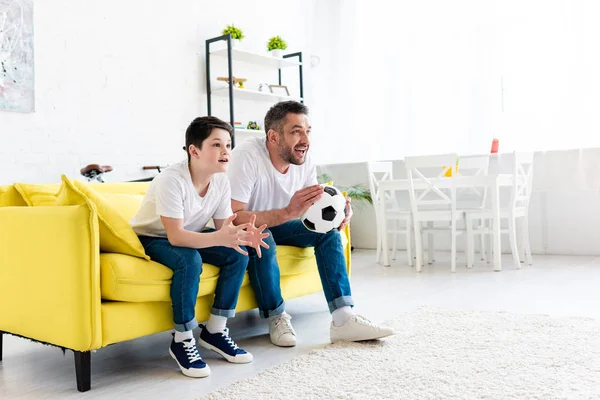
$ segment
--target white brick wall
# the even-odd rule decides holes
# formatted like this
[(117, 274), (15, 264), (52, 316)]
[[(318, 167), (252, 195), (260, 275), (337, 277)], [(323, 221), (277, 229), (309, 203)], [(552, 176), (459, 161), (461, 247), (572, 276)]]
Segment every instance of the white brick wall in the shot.
[[(257, 3), (240, 0), (223, 2), (190, 0), (179, 0), (175, 2), (139, 0), (106, 0), (99, 2), (69, 0), (35, 1), (34, 19), (35, 45), (36, 112), (29, 114), (0, 112), (0, 185), (20, 181), (36, 183), (58, 182), (62, 173), (76, 178), (82, 166), (92, 163), (110, 164), (116, 169), (106, 177), (107, 182), (135, 179), (150, 175), (141, 171), (141, 166), (173, 163), (183, 157), (184, 130), (193, 118), (206, 114), (206, 102), (204, 70), (204, 40), (218, 35), (226, 24), (233, 23), (243, 28), (246, 36), (242, 46), (248, 50), (266, 51), (266, 40), (277, 33), (287, 40), (291, 51), (306, 50), (307, 32), (312, 2), (279, 1), (271, 0)], [(245, 119), (261, 119), (269, 104), (240, 103), (235, 106)], [(276, 83), (276, 71), (264, 72), (244, 66), (237, 74)], [(218, 116), (227, 117), (227, 110), (222, 100), (215, 108)], [(221, 69), (219, 75), (225, 74), (227, 69)]]

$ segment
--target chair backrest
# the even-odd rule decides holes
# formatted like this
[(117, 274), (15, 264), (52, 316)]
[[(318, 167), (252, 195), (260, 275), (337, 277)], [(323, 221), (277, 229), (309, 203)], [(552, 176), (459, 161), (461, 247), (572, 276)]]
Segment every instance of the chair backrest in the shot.
[[(380, 200), (378, 195), (379, 183), (384, 180), (389, 180), (393, 179), (393, 163), (391, 162), (368, 162), (367, 165), (369, 177), (369, 185), (371, 196), (375, 205), (376, 214), (379, 211), (377, 206)], [(394, 193), (388, 192), (381, 194), (385, 197), (382, 199), (392, 207), (398, 208), (398, 204)]]
[(534, 152), (519, 152), (515, 151), (513, 154), (513, 187), (511, 193), (511, 201), (510, 205), (514, 208), (521, 207), (528, 209), (532, 192), (533, 170), (533, 166)]
[[(487, 176), (489, 171), (490, 155), (475, 155), (471, 156), (461, 157), (459, 161), (457, 173), (458, 176)], [(479, 203), (479, 207), (484, 207), (487, 199), (487, 188), (465, 188), (458, 191), (458, 198), (462, 195), (469, 195), (474, 194), (477, 198), (477, 202)], [(469, 196), (471, 201), (473, 201), (472, 196)]]
[(405, 157), (405, 166), (409, 183), (409, 195), (413, 214), (417, 220), (418, 212), (436, 209), (440, 209), (445, 210), (450, 209), (454, 212), (456, 209), (456, 189), (453, 182), (456, 175), (456, 168), (457, 154), (445, 154), (441, 155)]

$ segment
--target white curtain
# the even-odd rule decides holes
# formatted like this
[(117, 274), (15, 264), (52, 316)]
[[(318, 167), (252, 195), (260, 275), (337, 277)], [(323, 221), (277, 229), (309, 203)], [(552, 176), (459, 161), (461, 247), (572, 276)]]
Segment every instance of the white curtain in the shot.
[(600, 23), (600, 2), (593, 0), (429, 0), (415, 1), (353, 0), (316, 1), (312, 52), (320, 58), (320, 64), (312, 68), (313, 85), (310, 99), (315, 120), (315, 153), (320, 163), (352, 162), (373, 159), (399, 159), (409, 155), (455, 152), (462, 154), (488, 153), (494, 136), (500, 139), (500, 151), (562, 149), (600, 146), (598, 114), (600, 103)]

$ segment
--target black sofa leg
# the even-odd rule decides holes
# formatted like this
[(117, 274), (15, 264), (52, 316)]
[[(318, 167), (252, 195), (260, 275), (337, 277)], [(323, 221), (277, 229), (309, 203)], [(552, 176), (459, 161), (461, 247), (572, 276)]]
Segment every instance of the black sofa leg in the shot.
[(91, 387), (91, 352), (84, 352), (74, 351), (75, 368), (76, 370), (77, 387), (78, 391), (83, 392), (89, 391)]
[(3, 341), (3, 332), (0, 332), (0, 361), (2, 361), (2, 357)]

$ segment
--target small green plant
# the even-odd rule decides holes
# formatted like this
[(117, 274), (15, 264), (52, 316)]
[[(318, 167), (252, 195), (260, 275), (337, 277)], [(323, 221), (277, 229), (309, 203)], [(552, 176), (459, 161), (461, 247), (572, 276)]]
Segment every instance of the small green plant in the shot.
[(240, 28), (236, 27), (232, 24), (226, 27), (222, 32), (223, 35), (231, 34), (232, 39), (236, 39), (240, 40), (244, 38), (245, 37), (243, 34), (242, 30)]
[(287, 48), (287, 44), (280, 36), (276, 36), (271, 38), (270, 38), (268, 42), (268, 49), (269, 51), (278, 49), (281, 50), (286, 50)]
[[(368, 203), (373, 204), (373, 202), (370, 191), (369, 189), (361, 185), (353, 185), (348, 187), (335, 185), (340, 191), (344, 191), (347, 193), (347, 197), (351, 198), (353, 202), (352, 204), (357, 206), (357, 208), (362, 209), (364, 202)], [(333, 181), (328, 174), (323, 173), (317, 176), (317, 181), (321, 184)]]

